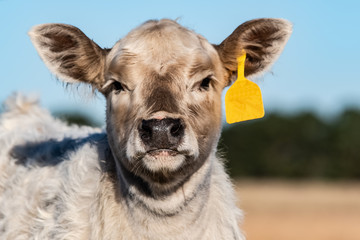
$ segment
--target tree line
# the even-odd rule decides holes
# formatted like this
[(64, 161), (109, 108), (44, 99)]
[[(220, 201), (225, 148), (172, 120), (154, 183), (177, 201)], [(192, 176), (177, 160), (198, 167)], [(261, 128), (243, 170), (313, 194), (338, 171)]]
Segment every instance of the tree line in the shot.
[(272, 178), (287, 178), (346, 179), (360, 179), (360, 111), (356, 110), (347, 110), (331, 121), (327, 122), (312, 113), (301, 113), (295, 116), (285, 116), (277, 114), (269, 114), (263, 119), (240, 123), (225, 128), (221, 137), (221, 146), (226, 159), (228, 168), (232, 176), (241, 177)]

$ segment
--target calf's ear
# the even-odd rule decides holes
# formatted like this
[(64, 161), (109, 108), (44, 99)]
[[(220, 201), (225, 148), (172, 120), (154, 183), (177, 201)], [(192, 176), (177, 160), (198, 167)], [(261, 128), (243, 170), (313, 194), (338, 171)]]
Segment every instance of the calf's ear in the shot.
[(236, 79), (237, 63), (237, 57), (241, 56), (244, 49), (246, 53), (245, 72), (245, 76), (252, 76), (260, 74), (270, 68), (282, 51), (292, 32), (292, 24), (286, 20), (280, 19), (274, 19), (264, 18), (262, 19), (257, 19), (246, 22), (236, 28), (236, 30), (219, 45), (215, 46), (222, 62), (229, 75), (229, 84)]
[(68, 83), (77, 83), (81, 82), (88, 83), (99, 89), (100, 89), (104, 82), (104, 73), (106, 51), (99, 47), (96, 43), (91, 40), (80, 30), (74, 26), (63, 24), (44, 24), (33, 27), (29, 32), (29, 35), (34, 45), (40, 56), (48, 68), (60, 79)]

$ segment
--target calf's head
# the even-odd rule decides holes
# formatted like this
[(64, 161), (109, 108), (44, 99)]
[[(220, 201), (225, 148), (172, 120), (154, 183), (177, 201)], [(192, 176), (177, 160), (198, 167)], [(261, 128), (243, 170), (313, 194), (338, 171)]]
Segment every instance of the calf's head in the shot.
[(107, 105), (107, 130), (110, 146), (118, 164), (122, 165), (126, 170), (154, 187), (163, 188), (173, 187), (184, 181), (203, 165), (210, 155), (215, 152), (221, 126), (221, 93), (223, 88), (231, 84), (235, 79), (237, 68), (237, 58), (245, 50), (247, 54), (245, 66), (245, 76), (257, 75), (270, 67), (282, 50), (291, 33), (291, 26), (287, 21), (278, 19), (258, 19), (241, 24), (234, 32), (219, 45), (212, 45), (206, 39), (171, 20), (149, 21), (130, 32), (127, 36), (117, 42), (112, 49), (102, 49), (77, 28), (69, 25), (59, 24), (47, 24), (35, 26), (29, 34), (43, 61), (57, 77), (68, 83), (89, 83), (106, 97)]

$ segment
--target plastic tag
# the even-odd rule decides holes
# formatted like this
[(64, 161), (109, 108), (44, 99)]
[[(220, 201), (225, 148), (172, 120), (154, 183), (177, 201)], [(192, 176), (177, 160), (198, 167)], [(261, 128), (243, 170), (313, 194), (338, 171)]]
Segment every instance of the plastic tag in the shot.
[(245, 78), (244, 73), (245, 64), (246, 56), (246, 52), (243, 55), (237, 58), (238, 64), (238, 77), (234, 84), (229, 88), (225, 96), (225, 105), (226, 119), (229, 124), (237, 122), (245, 121), (264, 117), (265, 114), (263, 104), (260, 87), (255, 83)]

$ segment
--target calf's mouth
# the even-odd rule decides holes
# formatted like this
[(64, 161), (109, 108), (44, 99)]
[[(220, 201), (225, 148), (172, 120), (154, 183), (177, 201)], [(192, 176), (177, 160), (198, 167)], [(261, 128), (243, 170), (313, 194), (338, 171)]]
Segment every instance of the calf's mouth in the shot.
[(157, 157), (168, 157), (175, 156), (179, 154), (181, 154), (181, 153), (175, 150), (167, 149), (153, 149), (155, 150), (151, 150), (147, 151), (147, 154), (156, 158)]

